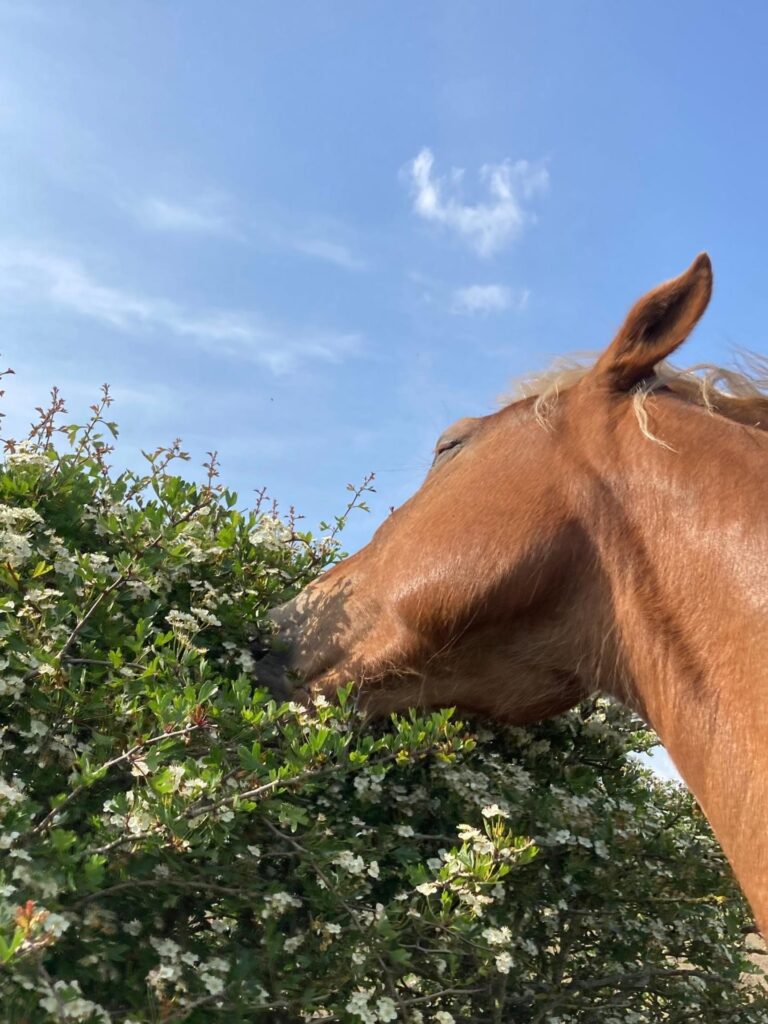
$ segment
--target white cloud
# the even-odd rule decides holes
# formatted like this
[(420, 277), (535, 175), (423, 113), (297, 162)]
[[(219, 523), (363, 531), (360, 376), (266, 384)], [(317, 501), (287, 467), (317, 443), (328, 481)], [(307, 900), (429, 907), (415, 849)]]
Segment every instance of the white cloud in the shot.
[(452, 169), (448, 180), (433, 175), (434, 155), (425, 147), (408, 166), (407, 170), (414, 198), (414, 211), (420, 218), (440, 224), (454, 231), (482, 256), (490, 256), (519, 237), (526, 225), (534, 221), (534, 215), (525, 207), (528, 202), (548, 189), (549, 176), (546, 167), (534, 165), (525, 160), (484, 165), (480, 171), (480, 178), (487, 186), (491, 201), (472, 204), (461, 202), (460, 189), (465, 173), (460, 169)]
[(142, 201), (136, 208), (137, 217), (144, 226), (152, 230), (190, 234), (200, 234), (224, 237), (237, 237), (237, 233), (229, 217), (222, 210), (222, 201), (220, 197), (203, 198), (193, 205), (180, 203), (157, 197), (149, 197)]
[(308, 256), (328, 262), (348, 270), (363, 270), (366, 266), (365, 262), (353, 254), (348, 247), (342, 244), (317, 237), (297, 237), (292, 240), (291, 244), (293, 249)]
[(252, 313), (226, 310), (193, 311), (167, 300), (148, 297), (99, 282), (77, 262), (34, 249), (0, 246), (0, 289), (26, 303), (47, 302), (122, 331), (129, 331), (139, 336), (144, 332), (165, 332), (190, 341), (203, 349), (238, 358), (247, 358), (264, 365), (277, 374), (292, 371), (304, 358), (336, 363), (359, 350), (361, 338), (357, 334), (302, 328), (290, 329), (266, 323)]
[(513, 290), (507, 286), (495, 284), (473, 285), (456, 289), (453, 294), (452, 312), (463, 314), (477, 314), (497, 312), (502, 312), (511, 308), (517, 311), (522, 311), (526, 307), (530, 294), (527, 289)]

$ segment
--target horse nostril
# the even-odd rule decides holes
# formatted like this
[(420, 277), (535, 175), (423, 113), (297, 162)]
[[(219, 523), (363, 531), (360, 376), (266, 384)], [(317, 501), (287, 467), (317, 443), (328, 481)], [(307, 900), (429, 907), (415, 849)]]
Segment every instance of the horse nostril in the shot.
[(251, 655), (255, 662), (259, 662), (270, 653), (270, 649), (262, 638), (258, 638), (252, 642), (250, 649)]

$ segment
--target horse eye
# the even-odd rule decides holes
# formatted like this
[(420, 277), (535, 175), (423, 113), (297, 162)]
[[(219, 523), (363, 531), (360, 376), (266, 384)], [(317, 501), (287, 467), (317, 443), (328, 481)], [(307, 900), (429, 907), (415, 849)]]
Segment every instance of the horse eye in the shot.
[(458, 447), (462, 442), (458, 439), (439, 441), (435, 454), (439, 456), (445, 452)]
[(451, 451), (454, 451), (460, 447), (463, 442), (459, 439), (450, 439), (452, 440), (439, 441), (435, 449), (432, 465), (434, 467), (441, 458)]

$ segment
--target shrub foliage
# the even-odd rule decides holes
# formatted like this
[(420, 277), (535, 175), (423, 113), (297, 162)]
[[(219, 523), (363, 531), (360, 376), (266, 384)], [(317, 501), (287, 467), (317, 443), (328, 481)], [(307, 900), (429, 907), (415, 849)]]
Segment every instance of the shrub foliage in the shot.
[[(58, 395), (22, 443), (8, 441), (0, 476), (0, 998), (4, 1021), (37, 1022), (346, 1022), (520, 1022), (606, 1024), (676, 1021), (768, 1022), (761, 990), (740, 984), (742, 931), (748, 915), (711, 834), (683, 788), (654, 779), (633, 756), (654, 741), (627, 712), (599, 700), (534, 730), (461, 723), (451, 712), (405, 716), (368, 726), (355, 715), (353, 690), (309, 709), (275, 702), (257, 685), (250, 645), (265, 634), (265, 615), (337, 558), (342, 516), (316, 538), (260, 502), (247, 513), (219, 482), (213, 456), (202, 484), (178, 476), (180, 445), (146, 454), (146, 471), (111, 471), (107, 392), (87, 424), (57, 431)], [(354, 490), (347, 513), (362, 501)]]

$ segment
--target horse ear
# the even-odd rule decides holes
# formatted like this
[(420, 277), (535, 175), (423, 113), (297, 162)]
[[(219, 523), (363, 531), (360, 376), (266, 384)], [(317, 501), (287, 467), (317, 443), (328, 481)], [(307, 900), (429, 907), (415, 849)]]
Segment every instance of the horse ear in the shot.
[(630, 311), (623, 325), (610, 345), (599, 358), (589, 376), (606, 381), (616, 390), (628, 390), (651, 375), (656, 364), (667, 357), (684, 342), (706, 309), (711, 295), (713, 278), (711, 262), (707, 253), (701, 253), (683, 274), (660, 285), (637, 301)]

